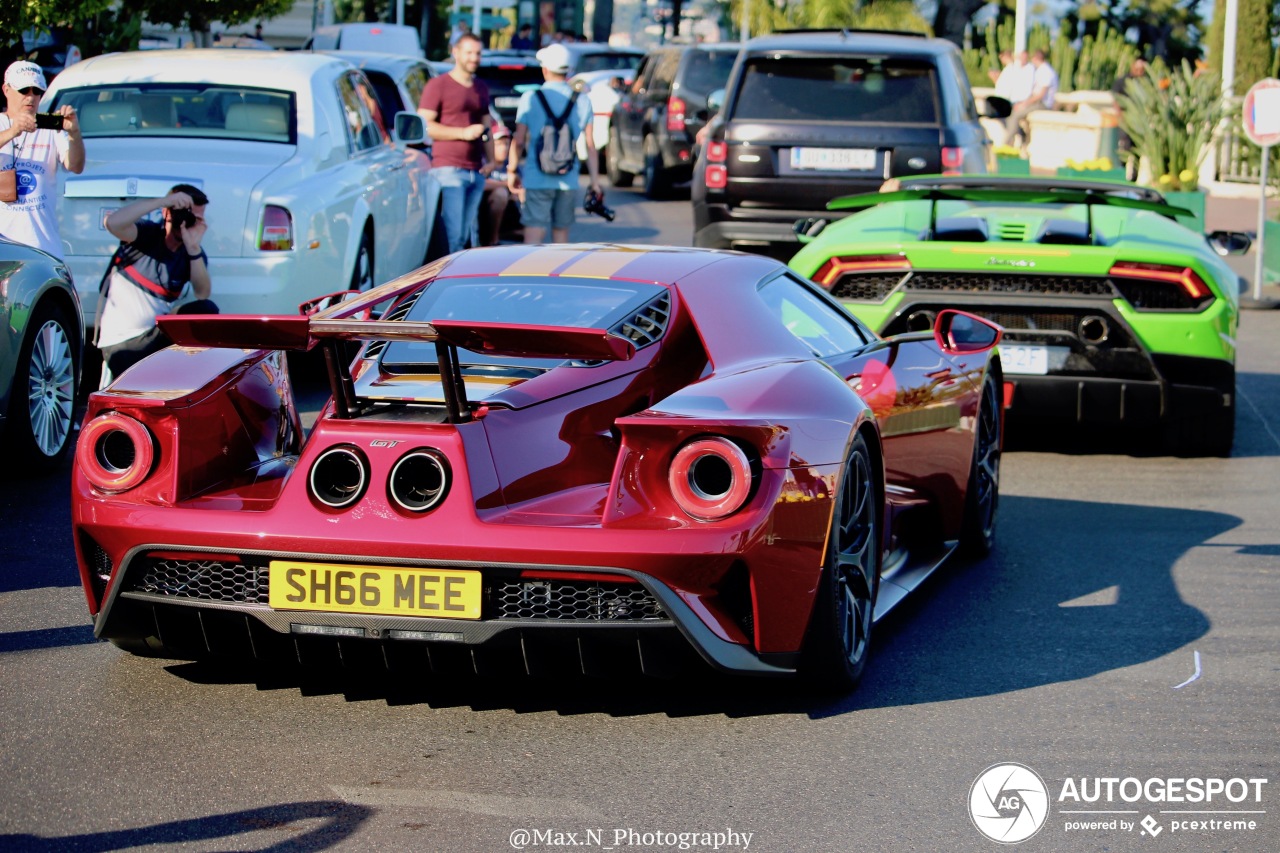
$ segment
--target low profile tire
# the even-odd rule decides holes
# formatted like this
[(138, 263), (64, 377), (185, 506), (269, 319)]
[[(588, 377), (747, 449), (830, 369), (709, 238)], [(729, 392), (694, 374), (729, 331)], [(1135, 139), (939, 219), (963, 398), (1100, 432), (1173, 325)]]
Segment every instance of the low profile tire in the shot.
[(374, 261), (373, 238), (369, 229), (365, 229), (362, 235), (353, 267), (350, 289), (362, 292), (370, 290), (374, 285)]
[(646, 135), (644, 143), (644, 166), (645, 196), (650, 199), (659, 200), (664, 198), (670, 193), (671, 183), (668, 175), (662, 164), (662, 157), (655, 137)]
[(1001, 383), (998, 373), (989, 372), (983, 384), (975, 433), (973, 459), (965, 495), (964, 513), (959, 545), (961, 554), (970, 557), (985, 557), (994, 547), (999, 494), (999, 472), (1002, 449), (1002, 408)]
[(632, 185), (635, 175), (623, 169), (620, 164), (621, 151), (619, 139), (616, 129), (610, 128), (609, 141), (604, 153), (605, 161), (605, 172), (612, 186), (619, 188), (626, 188)]
[(25, 473), (46, 473), (57, 469), (64, 459), (71, 442), (72, 423), (81, 359), (80, 338), (64, 308), (47, 302), (39, 306), (31, 316), (16, 364), (9, 405), (7, 435), (9, 456), (16, 468)]
[(443, 222), (437, 216), (433, 223), (429, 236), (427, 248), (422, 263), (426, 265), (448, 254), (448, 239)]
[(1163, 427), (1163, 441), (1165, 449), (1173, 455), (1188, 457), (1229, 457), (1234, 443), (1235, 423), (1234, 392), (1231, 397), (1232, 404), (1207, 412), (1202, 412), (1168, 421)]
[(826, 555), (801, 667), (802, 674), (810, 684), (824, 691), (846, 693), (856, 686), (862, 675), (868, 659), (881, 564), (880, 530), (881, 500), (875, 465), (864, 435), (859, 434), (853, 442), (838, 484)]

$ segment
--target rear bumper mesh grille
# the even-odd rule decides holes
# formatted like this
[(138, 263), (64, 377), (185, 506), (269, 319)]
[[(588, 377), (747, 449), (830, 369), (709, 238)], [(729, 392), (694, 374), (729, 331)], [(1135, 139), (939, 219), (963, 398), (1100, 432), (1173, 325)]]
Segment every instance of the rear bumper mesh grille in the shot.
[(912, 274), (904, 284), (905, 288), (916, 291), (1051, 295), (1100, 297), (1112, 299), (1119, 295), (1108, 277), (1038, 275), (1001, 273), (972, 273), (921, 271)]
[[(640, 584), (579, 580), (485, 578), (482, 619), (543, 619), (574, 622), (630, 622), (668, 619), (656, 599)], [(247, 558), (244, 562), (144, 557), (133, 564), (130, 575), (138, 578), (127, 587), (131, 591), (190, 601), (254, 604), (268, 604), (268, 563)]]

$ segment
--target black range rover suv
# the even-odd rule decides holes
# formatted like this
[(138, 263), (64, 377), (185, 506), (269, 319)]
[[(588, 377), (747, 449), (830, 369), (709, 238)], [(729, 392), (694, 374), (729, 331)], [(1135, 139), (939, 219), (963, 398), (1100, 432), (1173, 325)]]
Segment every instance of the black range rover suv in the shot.
[(988, 172), (992, 144), (982, 127), (958, 49), (947, 40), (884, 32), (836, 31), (779, 33), (748, 40), (729, 77), (720, 114), (715, 117), (695, 167), (691, 189), (696, 247), (743, 249), (787, 259), (799, 248), (793, 224), (809, 217), (836, 218), (824, 205), (836, 196), (877, 190), (887, 178), (920, 175)]

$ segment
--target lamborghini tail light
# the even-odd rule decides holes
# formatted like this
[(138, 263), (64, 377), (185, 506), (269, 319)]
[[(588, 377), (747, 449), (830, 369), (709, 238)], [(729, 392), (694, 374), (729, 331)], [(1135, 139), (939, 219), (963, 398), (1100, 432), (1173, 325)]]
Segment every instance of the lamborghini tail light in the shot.
[(96, 418), (83, 428), (76, 451), (77, 465), (94, 487), (107, 493), (120, 493), (133, 488), (143, 482), (150, 473), (155, 459), (155, 440), (147, 427), (135, 419), (116, 412), (109, 412)]
[(713, 521), (726, 517), (741, 508), (746, 502), (751, 492), (752, 476), (750, 461), (741, 448), (728, 439), (718, 437), (698, 439), (687, 443), (676, 453), (668, 477), (670, 487), (677, 503), (686, 514), (698, 520)]
[(441, 502), (447, 493), (450, 481), (448, 463), (439, 452), (429, 448), (420, 448), (403, 455), (392, 468), (388, 482), (388, 494), (393, 503), (408, 511), (416, 513), (425, 512), (433, 508)]
[(958, 147), (943, 147), (941, 151), (942, 175), (958, 175), (962, 173), (963, 159), (963, 149)]
[(677, 96), (671, 96), (667, 103), (666, 127), (668, 131), (681, 132), (686, 131), (686, 118), (687, 104), (683, 99)]
[(367, 462), (362, 454), (352, 446), (336, 446), (322, 453), (312, 465), (308, 481), (313, 497), (323, 505), (336, 509), (343, 509), (355, 503), (364, 493), (368, 483), (369, 475)]
[(294, 243), (291, 215), (287, 209), (274, 205), (267, 205), (264, 209), (259, 234), (259, 249), (265, 251), (279, 251), (292, 250)]
[(845, 273), (867, 273), (900, 271), (905, 272), (912, 269), (910, 261), (900, 254), (834, 257), (825, 262), (813, 276), (813, 281), (828, 289)]
[(1108, 273), (1126, 300), (1139, 310), (1182, 309), (1198, 309), (1214, 300), (1213, 291), (1194, 269), (1181, 265), (1122, 261), (1114, 264)]

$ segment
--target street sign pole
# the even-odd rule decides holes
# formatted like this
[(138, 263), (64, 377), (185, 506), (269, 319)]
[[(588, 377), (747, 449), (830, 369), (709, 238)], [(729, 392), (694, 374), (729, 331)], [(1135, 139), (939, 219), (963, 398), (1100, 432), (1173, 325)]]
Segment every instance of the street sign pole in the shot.
[(1265, 232), (1269, 157), (1271, 145), (1263, 145), (1261, 149), (1261, 179), (1258, 218), (1256, 245), (1255, 268), (1252, 294), (1255, 301), (1262, 302), (1262, 286), (1264, 270)]

